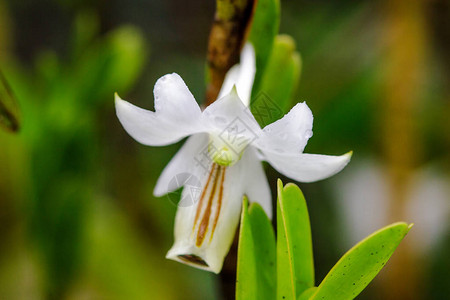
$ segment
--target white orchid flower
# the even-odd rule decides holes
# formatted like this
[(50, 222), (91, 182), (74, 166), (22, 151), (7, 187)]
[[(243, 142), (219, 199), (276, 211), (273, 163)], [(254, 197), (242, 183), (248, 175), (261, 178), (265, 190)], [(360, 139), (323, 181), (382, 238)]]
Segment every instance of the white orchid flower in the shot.
[[(238, 224), (243, 196), (247, 195), (248, 199), (259, 203), (264, 209), (268, 216), (272, 217), (271, 194), (261, 161), (266, 160), (279, 172), (297, 181), (308, 182), (320, 180), (333, 175), (343, 169), (350, 160), (351, 153), (340, 156), (329, 156), (302, 153), (312, 133), (313, 116), (306, 103), (298, 103), (281, 119), (261, 129), (248, 107), (255, 73), (255, 55), (252, 45), (246, 44), (241, 55), (241, 63), (235, 66), (228, 72), (218, 98), (202, 112), (198, 104), (180, 76), (174, 73), (161, 77), (154, 86), (155, 112), (142, 109), (122, 100), (116, 95), (116, 110), (118, 118), (127, 132), (140, 143), (151, 146), (162, 146), (174, 143), (190, 135), (185, 143), (163, 171), (157, 182), (154, 192), (154, 196), (162, 196), (184, 186), (182, 197), (183, 205), (178, 205), (175, 222), (175, 242), (166, 257), (201, 269), (219, 273), (222, 267), (223, 261), (230, 248)], [(176, 178), (182, 174), (191, 174), (181, 181)]]

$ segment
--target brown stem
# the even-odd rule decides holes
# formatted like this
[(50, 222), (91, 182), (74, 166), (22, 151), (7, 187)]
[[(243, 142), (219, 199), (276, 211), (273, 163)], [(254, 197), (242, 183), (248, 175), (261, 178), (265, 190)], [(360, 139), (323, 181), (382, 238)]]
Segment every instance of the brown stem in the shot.
[(239, 62), (240, 52), (244, 42), (252, 17), (252, 11), (257, 0), (216, 0), (217, 8), (209, 38), (207, 62), (208, 62), (208, 70), (209, 82), (206, 93), (206, 105), (213, 103), (217, 98), (224, 79), (227, 72), (232, 66)]
[[(240, 61), (240, 53), (250, 26), (255, 5), (258, 0), (216, 0), (217, 7), (209, 38), (207, 62), (208, 62), (208, 72), (209, 82), (206, 92), (206, 105), (213, 103), (217, 98), (226, 74), (231, 67)], [(220, 277), (221, 289), (225, 299), (234, 299), (235, 289), (237, 254), (237, 236), (225, 260)]]

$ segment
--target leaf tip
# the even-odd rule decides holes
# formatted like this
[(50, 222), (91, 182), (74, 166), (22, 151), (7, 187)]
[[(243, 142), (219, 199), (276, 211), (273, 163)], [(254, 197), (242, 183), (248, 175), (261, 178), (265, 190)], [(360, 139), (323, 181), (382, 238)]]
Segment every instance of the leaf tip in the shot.
[(283, 188), (283, 183), (281, 179), (279, 177), (277, 180), (277, 184), (278, 192), (280, 192)]
[(248, 206), (248, 198), (245, 194), (243, 197), (243, 207), (247, 208)]
[(291, 53), (295, 51), (296, 45), (295, 41), (290, 35), (286, 34), (280, 34), (276, 36), (276, 40), (277, 42), (285, 47)]

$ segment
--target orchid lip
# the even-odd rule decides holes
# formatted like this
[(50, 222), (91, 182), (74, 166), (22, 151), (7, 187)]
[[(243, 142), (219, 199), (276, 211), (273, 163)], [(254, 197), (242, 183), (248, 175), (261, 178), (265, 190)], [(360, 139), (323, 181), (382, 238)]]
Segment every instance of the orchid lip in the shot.
[(192, 247), (183, 247), (178, 249), (172, 248), (166, 256), (166, 258), (189, 265), (198, 269), (212, 272), (216, 274), (220, 272), (221, 266), (216, 260), (205, 252), (198, 249), (192, 249)]
[(195, 264), (204, 267), (209, 267), (207, 263), (201, 258), (198, 256), (194, 254), (185, 254), (183, 255), (178, 255), (178, 258), (189, 263)]

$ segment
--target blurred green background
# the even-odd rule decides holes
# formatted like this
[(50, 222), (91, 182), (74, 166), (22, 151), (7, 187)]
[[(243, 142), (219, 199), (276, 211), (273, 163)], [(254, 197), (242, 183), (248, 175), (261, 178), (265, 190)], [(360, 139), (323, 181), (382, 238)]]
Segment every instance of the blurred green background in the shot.
[[(152, 148), (140, 145), (125, 133), (114, 114), (113, 92), (141, 107), (153, 109), (153, 84), (162, 75), (173, 72), (180, 74), (197, 99), (202, 102), (205, 92), (205, 62), (208, 36), (215, 9), (215, 1), (145, 0), (0, 0), (0, 67), (16, 96), (21, 128), (17, 134), (0, 129), (0, 299), (226, 299), (232, 295), (226, 278), (188, 267), (164, 258), (173, 240), (172, 233), (176, 206), (166, 198), (153, 198), (152, 190), (161, 171), (182, 143), (166, 147)], [(444, 299), (450, 295), (450, 230), (449, 225), (450, 171), (450, 0), (421, 1), (286, 1), (281, 2), (281, 32), (292, 36), (302, 57), (301, 78), (291, 104), (305, 100), (314, 113), (314, 134), (305, 151), (310, 153), (339, 154), (354, 150), (352, 162), (341, 174), (322, 182), (300, 185), (308, 202), (312, 225), (317, 283), (321, 280), (347, 248), (371, 232), (391, 222), (402, 220), (416, 224), (386, 267), (357, 299)], [(267, 165), (268, 176), (274, 192), (277, 173)]]

